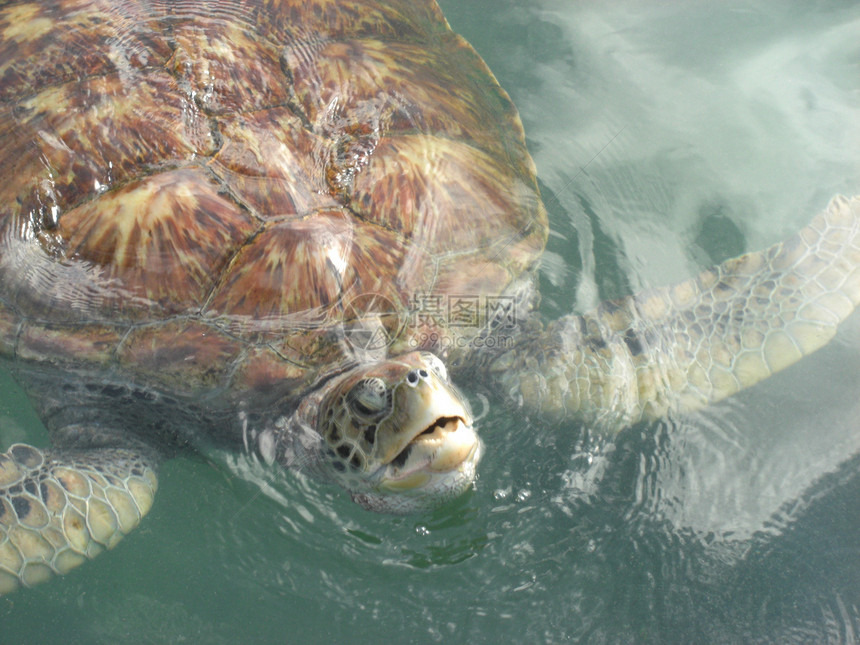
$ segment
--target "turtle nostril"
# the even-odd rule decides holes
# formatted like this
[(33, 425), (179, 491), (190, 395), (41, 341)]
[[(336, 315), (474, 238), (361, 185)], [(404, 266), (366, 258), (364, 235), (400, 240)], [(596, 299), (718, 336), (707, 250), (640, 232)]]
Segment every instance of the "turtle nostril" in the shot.
[(420, 381), (429, 379), (429, 375), (428, 371), (422, 368), (414, 369), (407, 373), (406, 378), (407, 384), (413, 387), (417, 386)]

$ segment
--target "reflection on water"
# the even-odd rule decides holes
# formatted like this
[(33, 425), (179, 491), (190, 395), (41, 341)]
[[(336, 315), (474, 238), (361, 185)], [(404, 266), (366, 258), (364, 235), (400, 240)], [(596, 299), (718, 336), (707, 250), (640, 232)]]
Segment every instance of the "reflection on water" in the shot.
[[(402, 642), (850, 642), (857, 639), (860, 597), (857, 507), (860, 440), (860, 323), (855, 315), (830, 347), (747, 393), (698, 415), (630, 429), (610, 444), (592, 442), (575, 427), (545, 428), (493, 405), (480, 426), (487, 448), (475, 491), (430, 515), (398, 518), (363, 513), (340, 491), (238, 459), (173, 461), (165, 467), (158, 501), (144, 525), (112, 553), (49, 585), (0, 599), (2, 642), (46, 642), (60, 638), (82, 642), (364, 642), (380, 639)], [(852, 3), (785, 4), (575, 4), (558, 0), (445, 2), (448, 19), (477, 47), (521, 109), (551, 214), (553, 233), (541, 276), (546, 316), (554, 316), (642, 286), (668, 283), (740, 251), (763, 247), (799, 228), (837, 192), (858, 192), (860, 13)], [(0, 403), (4, 432), (35, 424), (10, 385)]]

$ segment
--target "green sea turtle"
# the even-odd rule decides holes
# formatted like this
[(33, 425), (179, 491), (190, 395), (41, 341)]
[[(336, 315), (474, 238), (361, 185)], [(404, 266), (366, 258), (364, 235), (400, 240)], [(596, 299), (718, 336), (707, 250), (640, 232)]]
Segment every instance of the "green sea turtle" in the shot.
[(860, 199), (837, 198), (797, 236), (768, 250), (731, 260), (680, 284), (603, 304), (592, 312), (543, 323), (535, 313), (534, 275), (548, 226), (518, 114), (482, 60), (447, 24), (433, 0), (271, 0), (180, 3), (154, 0), (45, 0), (5, 2), (0, 12), (0, 356), (30, 397), (51, 435), (50, 449), (14, 444), (0, 457), (0, 594), (65, 572), (106, 549), (138, 525), (154, 500), (158, 462), (182, 451), (212, 447), (247, 452), (274, 466), (296, 468), (339, 484), (366, 508), (397, 513), (430, 508), (470, 487), (482, 449), (466, 399), (451, 382), (480, 375), (511, 402), (547, 419), (578, 418), (595, 431), (610, 433), (637, 421), (707, 405), (765, 378), (826, 343), (860, 300)]

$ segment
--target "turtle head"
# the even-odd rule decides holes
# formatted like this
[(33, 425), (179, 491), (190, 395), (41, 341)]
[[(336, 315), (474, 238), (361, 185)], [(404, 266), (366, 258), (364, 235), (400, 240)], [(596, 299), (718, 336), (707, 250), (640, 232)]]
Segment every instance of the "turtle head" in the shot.
[(450, 381), (443, 362), (430, 352), (414, 352), (367, 366), (360, 366), (338, 379), (324, 397), (318, 411), (317, 429), (325, 444), (322, 467), (351, 492), (354, 500), (369, 510), (396, 513), (407, 513), (430, 509), (459, 494), (471, 485), (481, 453), (481, 443), (472, 426), (473, 419), (467, 402)]

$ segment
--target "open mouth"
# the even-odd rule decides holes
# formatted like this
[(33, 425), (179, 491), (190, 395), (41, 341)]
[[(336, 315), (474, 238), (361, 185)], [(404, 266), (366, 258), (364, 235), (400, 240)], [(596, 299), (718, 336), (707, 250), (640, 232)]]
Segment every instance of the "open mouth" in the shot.
[(435, 435), (438, 428), (444, 431), (454, 431), (456, 428), (455, 424), (464, 422), (462, 418), (458, 416), (445, 416), (438, 419), (415, 437), (414, 442), (424, 435)]
[(391, 460), (390, 464), (396, 468), (402, 468), (406, 463), (415, 448), (421, 446), (427, 449), (433, 449), (442, 446), (448, 434), (455, 433), (458, 429), (467, 425), (464, 419), (458, 416), (444, 416), (438, 418), (431, 424), (416, 435), (406, 446), (402, 451)]

